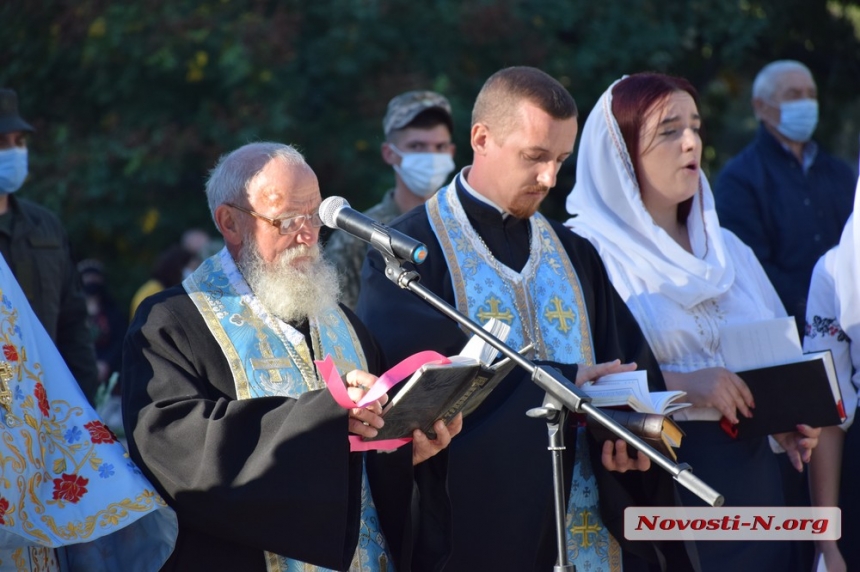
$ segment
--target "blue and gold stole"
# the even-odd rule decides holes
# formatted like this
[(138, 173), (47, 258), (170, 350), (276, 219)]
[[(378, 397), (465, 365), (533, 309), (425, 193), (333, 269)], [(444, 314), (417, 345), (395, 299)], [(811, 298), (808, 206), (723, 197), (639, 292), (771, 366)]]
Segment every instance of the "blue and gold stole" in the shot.
[[(560, 241), (546, 218), (537, 213), (530, 218), (530, 256), (522, 270), (517, 272), (498, 261), (471, 225), (457, 195), (457, 178), (426, 203), (430, 224), (442, 248), (451, 274), (457, 310), (482, 324), (494, 317), (512, 326), (506, 343), (517, 349), (531, 342), (535, 348), (535, 357), (567, 364), (594, 364), (594, 357), (587, 311), (578, 277)], [(596, 482), (588, 454), (584, 429), (577, 432), (576, 463), (566, 519), (568, 558), (580, 568), (595, 571), (614, 571), (622, 569), (620, 547), (604, 526), (599, 514)]]
[[(238, 400), (267, 396), (286, 396), (296, 399), (305, 392), (325, 388), (324, 384), (317, 376), (305, 335), (269, 314), (252, 292), (225, 248), (207, 260), (182, 283), (224, 353), (233, 374)], [(322, 315), (309, 319), (313, 351), (320, 359), (330, 353), (341, 372), (368, 368), (357, 336), (346, 316), (337, 306)], [(366, 473), (363, 469), (361, 500), (361, 523), (358, 546), (349, 569), (350, 572), (367, 572), (393, 569), (369, 488)], [(267, 569), (271, 572), (321, 571), (326, 569), (266, 552)]]

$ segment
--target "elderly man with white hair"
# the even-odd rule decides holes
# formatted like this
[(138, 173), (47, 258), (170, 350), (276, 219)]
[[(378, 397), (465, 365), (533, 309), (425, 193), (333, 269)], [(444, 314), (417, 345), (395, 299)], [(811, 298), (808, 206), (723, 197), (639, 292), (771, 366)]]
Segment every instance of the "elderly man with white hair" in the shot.
[(293, 147), (277, 143), (251, 143), (224, 156), (211, 173), (206, 188), (210, 209), (226, 247), (202, 263), (183, 283), (145, 300), (136, 314), (125, 343), (123, 369), (123, 413), (130, 452), (178, 515), (179, 533), (175, 551), (163, 570), (187, 571), (204, 570), (340, 570), (361, 571), (438, 569), (445, 557), (450, 507), (445, 490), (446, 455), (437, 455), (461, 428), (459, 417), (448, 426), (437, 421), (435, 441), (416, 430), (411, 443), (390, 454), (358, 453), (348, 434), (373, 438), (383, 423), (380, 413), (385, 394), (362, 409), (345, 400), (343, 408), (325, 387), (313, 363), (330, 355), (350, 387), (339, 389), (357, 403), (374, 384), (383, 360), (376, 344), (352, 312), (337, 303), (337, 276), (333, 266), (321, 257), (318, 243), (320, 191), (316, 175)]
[(818, 122), (818, 96), (816, 83), (809, 69), (802, 63), (790, 59), (771, 62), (761, 70), (754, 81), (752, 104), (759, 126), (755, 139), (725, 166), (715, 185), (715, 197), (720, 223), (753, 249), (789, 314), (794, 316), (801, 330), (804, 324), (806, 300), (813, 266), (819, 258), (839, 241), (841, 231), (852, 209), (855, 177), (849, 166), (826, 152), (811, 138)]

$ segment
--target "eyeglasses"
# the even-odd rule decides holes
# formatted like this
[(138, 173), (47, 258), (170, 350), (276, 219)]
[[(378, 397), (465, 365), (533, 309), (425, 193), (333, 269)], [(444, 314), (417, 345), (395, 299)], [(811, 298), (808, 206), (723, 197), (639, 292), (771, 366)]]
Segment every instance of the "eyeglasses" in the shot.
[(318, 212), (304, 215), (298, 215), (287, 217), (274, 219), (237, 205), (232, 203), (225, 203), (226, 205), (251, 215), (267, 222), (279, 230), (279, 234), (284, 235), (294, 234), (300, 230), (307, 220), (313, 228), (320, 228), (323, 224)]

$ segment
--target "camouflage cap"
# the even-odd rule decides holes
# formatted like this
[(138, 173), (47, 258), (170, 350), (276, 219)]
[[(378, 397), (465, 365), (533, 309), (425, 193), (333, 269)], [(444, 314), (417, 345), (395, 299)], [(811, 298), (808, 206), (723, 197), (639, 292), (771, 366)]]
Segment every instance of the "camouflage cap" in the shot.
[(431, 108), (439, 108), (451, 116), (451, 106), (447, 99), (440, 94), (432, 91), (410, 91), (394, 97), (389, 103), (386, 114), (383, 120), (383, 127), (384, 133), (387, 137), (392, 131), (403, 128), (413, 120), (420, 113)]
[(18, 112), (18, 100), (16, 92), (11, 89), (6, 89), (0, 88), (0, 134), (22, 131), (33, 132), (33, 127), (22, 118)]

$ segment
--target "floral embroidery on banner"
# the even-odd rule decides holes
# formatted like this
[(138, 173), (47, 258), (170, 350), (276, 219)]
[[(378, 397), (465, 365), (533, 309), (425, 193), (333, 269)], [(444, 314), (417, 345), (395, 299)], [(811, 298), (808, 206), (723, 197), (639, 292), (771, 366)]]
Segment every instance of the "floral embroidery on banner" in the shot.
[(130, 473), (140, 473), (131, 462), (117, 471), (114, 452), (108, 450), (118, 446), (116, 435), (90, 410), (80, 407), (64, 390), (46, 386), (46, 379), (53, 370), (39, 359), (38, 348), (32, 348), (29, 358), (18, 311), (0, 289), (0, 343), (4, 367), (11, 374), (3, 378), (11, 397), (8, 409), (0, 408), (0, 437), (5, 445), (0, 450), (0, 523), (10, 531), (32, 540), (33, 545), (51, 546), (72, 541), (80, 542), (99, 537), (108, 529), (132, 517), (132, 513), (144, 513), (165, 504), (153, 489), (143, 489), (132, 498), (102, 499), (102, 494), (91, 490), (93, 479), (113, 479), (114, 483), (123, 482)]
[(48, 417), (50, 413), (50, 408), (47, 396), (47, 392), (42, 384), (37, 382), (35, 386), (34, 394), (37, 400), (38, 406), (41, 413), (44, 417)]
[(0, 498), (0, 524), (6, 524), (5, 516), (9, 509), (10, 505), (9, 501), (1, 496)]
[(108, 443), (108, 444), (116, 442), (118, 439), (114, 433), (100, 420), (95, 420), (84, 425), (84, 428), (89, 431), (92, 443), (97, 444), (104, 443)]
[(53, 499), (61, 502), (66, 501), (73, 503), (77, 503), (89, 490), (85, 486), (89, 483), (88, 479), (72, 474), (62, 474), (61, 478), (53, 480), (54, 486)]
[(14, 345), (8, 344), (3, 344), (3, 351), (5, 359), (9, 361), (18, 361), (19, 359), (18, 353)]

